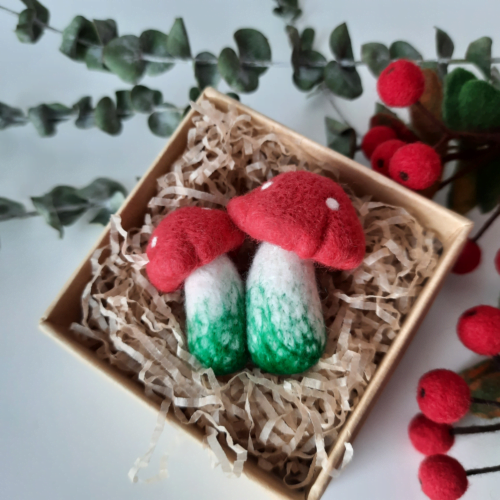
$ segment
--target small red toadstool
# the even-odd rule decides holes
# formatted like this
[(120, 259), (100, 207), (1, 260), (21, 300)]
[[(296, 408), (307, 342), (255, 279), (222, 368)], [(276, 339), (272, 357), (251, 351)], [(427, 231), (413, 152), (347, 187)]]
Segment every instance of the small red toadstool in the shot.
[(235, 267), (226, 253), (242, 245), (245, 236), (232, 222), (226, 212), (192, 206), (178, 209), (171, 213), (162, 220), (151, 236), (147, 249), (148, 263), (146, 269), (150, 281), (159, 290), (166, 293), (176, 291), (184, 282), (187, 325), (187, 337), (189, 350), (203, 366), (212, 368), (216, 376), (230, 373), (242, 368), (246, 363), (248, 356), (246, 347), (245, 328), (245, 306), (243, 284)]
[(247, 279), (247, 334), (249, 350), (254, 362), (269, 373), (290, 374), (303, 372), (315, 364), (323, 352), (326, 341), (323, 315), (315, 278), (313, 261), (335, 269), (353, 269), (362, 262), (365, 252), (365, 239), (363, 229), (349, 198), (340, 186), (331, 179), (306, 171), (282, 173), (246, 195), (234, 198), (229, 203), (227, 208), (230, 216), (237, 226), (253, 238), (262, 242), (256, 254)]

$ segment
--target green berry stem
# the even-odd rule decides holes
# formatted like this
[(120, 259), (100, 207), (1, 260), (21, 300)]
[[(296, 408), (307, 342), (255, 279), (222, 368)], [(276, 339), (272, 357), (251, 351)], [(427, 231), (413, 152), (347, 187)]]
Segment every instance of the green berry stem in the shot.
[(480, 229), (476, 235), (472, 239), (473, 242), (477, 242), (479, 239), (489, 228), (500, 215), (500, 203), (497, 208)]
[(463, 435), (468, 434), (485, 433), (499, 431), (500, 429), (500, 423), (495, 424), (487, 425), (478, 425), (462, 427), (457, 427), (451, 428), (450, 432), (454, 435)]
[(466, 470), (465, 472), (467, 476), (475, 475), (493, 472), (499, 472), (500, 470), (500, 465), (496, 466), (489, 467), (476, 469), (474, 469)]

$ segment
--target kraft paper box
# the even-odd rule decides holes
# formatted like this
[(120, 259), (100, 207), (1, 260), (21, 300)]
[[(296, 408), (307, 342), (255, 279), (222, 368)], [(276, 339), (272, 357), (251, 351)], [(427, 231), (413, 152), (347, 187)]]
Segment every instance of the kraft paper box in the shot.
[[(198, 100), (207, 99), (222, 111), (227, 111), (229, 105), (235, 106), (239, 112), (250, 115), (254, 122), (279, 135), (291, 149), (298, 148), (320, 161), (334, 166), (338, 172), (340, 182), (347, 184), (358, 196), (371, 195), (375, 200), (407, 209), (426, 228), (433, 231), (443, 244), (443, 250), (433, 276), (428, 280), (404, 321), (402, 328), (394, 340), (367, 386), (366, 390), (343, 426), (336, 441), (328, 451), (328, 467), (317, 473), (313, 481), (305, 491), (289, 490), (278, 477), (259, 468), (251, 456), (245, 464), (244, 473), (258, 483), (276, 498), (317, 500), (321, 497), (331, 478), (330, 472), (339, 465), (344, 454), (346, 443), (352, 443), (374, 404), (409, 344), (460, 252), (472, 227), (470, 221), (409, 190), (361, 165), (285, 127), (218, 92), (209, 88), (204, 91)], [(140, 383), (132, 380), (114, 367), (97, 357), (95, 353), (78, 343), (70, 329), (71, 324), (81, 320), (81, 299), (82, 293), (91, 276), (90, 257), (96, 249), (104, 246), (109, 242), (110, 229), (108, 225), (97, 243), (47, 310), (40, 322), (41, 329), (95, 369), (99, 370), (155, 410), (159, 411), (159, 405), (146, 396)], [(192, 125), (191, 121), (196, 112), (192, 109), (184, 119), (166, 146), (135, 188), (130, 194), (119, 212), (124, 230), (142, 225), (149, 200), (156, 194), (156, 180), (170, 169), (175, 160), (183, 153), (187, 143), (187, 134)], [(204, 431), (198, 427), (181, 425), (170, 412), (168, 416), (169, 423), (188, 433), (201, 443), (204, 437)]]

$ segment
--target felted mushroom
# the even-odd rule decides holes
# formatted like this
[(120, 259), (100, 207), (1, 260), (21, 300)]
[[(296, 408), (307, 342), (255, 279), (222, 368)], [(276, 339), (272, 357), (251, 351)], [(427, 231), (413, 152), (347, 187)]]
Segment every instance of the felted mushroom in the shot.
[(177, 209), (162, 220), (151, 236), (147, 249), (148, 263), (146, 269), (150, 281), (161, 292), (169, 293), (179, 289), (184, 282), (187, 328), (187, 338), (189, 351), (198, 359), (203, 366), (212, 368), (216, 375), (228, 374), (243, 368), (248, 360), (248, 353), (246, 344), (244, 287), (236, 268), (226, 253), (240, 246), (245, 236), (232, 222), (227, 213), (222, 211), (191, 206)]
[(234, 198), (228, 204), (228, 213), (237, 226), (253, 238), (263, 242), (257, 251), (247, 279), (247, 343), (253, 362), (266, 371), (277, 374), (291, 374), (303, 372), (316, 364), (323, 352), (326, 344), (325, 325), (315, 277), (314, 262), (339, 270), (353, 269), (361, 263), (365, 253), (365, 239), (363, 230), (351, 201), (341, 187), (331, 179), (309, 172), (301, 171), (281, 174), (246, 195)]

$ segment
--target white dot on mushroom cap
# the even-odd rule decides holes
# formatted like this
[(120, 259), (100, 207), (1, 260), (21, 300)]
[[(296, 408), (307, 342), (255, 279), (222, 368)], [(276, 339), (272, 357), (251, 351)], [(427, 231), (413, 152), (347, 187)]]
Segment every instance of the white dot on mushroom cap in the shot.
[(335, 211), (339, 209), (339, 204), (337, 200), (333, 198), (329, 198), (326, 200), (326, 204), (328, 208)]
[(272, 181), (269, 181), (263, 184), (261, 189), (264, 190), (270, 187), (273, 183)]
[(203, 210), (211, 210), (211, 208), (206, 207), (202, 207)]
[(156, 246), (158, 238), (156, 237), (154, 237), (151, 243), (151, 247), (154, 248)]

